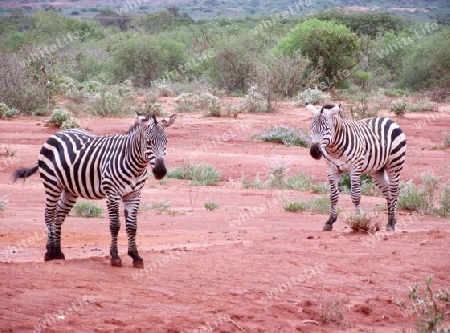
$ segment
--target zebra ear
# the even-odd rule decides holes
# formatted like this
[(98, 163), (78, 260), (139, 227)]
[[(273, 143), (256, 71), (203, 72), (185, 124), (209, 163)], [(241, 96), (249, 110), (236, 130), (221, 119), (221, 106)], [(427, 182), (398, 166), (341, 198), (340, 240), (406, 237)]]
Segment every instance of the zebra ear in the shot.
[(174, 114), (161, 120), (160, 122), (163, 127), (167, 127), (173, 124), (174, 123), (177, 116), (177, 114)]
[(143, 125), (141, 126), (148, 127), (150, 124), (150, 120), (148, 116), (144, 116), (141, 114), (137, 112), (136, 111), (135, 123), (138, 124)]
[(306, 102), (306, 108), (311, 111), (311, 112), (313, 115), (313, 116), (318, 114), (319, 112), (320, 111), (316, 109), (313, 105), (308, 102)]
[(335, 106), (327, 110), (327, 114), (331, 116), (333, 116), (339, 113), (340, 109), (340, 104), (335, 104), (337, 105), (333, 105)]

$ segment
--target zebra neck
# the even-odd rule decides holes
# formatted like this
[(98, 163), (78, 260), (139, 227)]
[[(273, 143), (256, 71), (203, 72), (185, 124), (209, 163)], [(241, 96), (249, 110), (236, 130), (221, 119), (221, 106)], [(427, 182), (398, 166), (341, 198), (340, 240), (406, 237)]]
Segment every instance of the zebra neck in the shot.
[(127, 136), (125, 151), (125, 163), (133, 167), (134, 170), (142, 172), (145, 170), (149, 162), (145, 157), (146, 139), (144, 133), (138, 127), (136, 130), (127, 134), (128, 138)]

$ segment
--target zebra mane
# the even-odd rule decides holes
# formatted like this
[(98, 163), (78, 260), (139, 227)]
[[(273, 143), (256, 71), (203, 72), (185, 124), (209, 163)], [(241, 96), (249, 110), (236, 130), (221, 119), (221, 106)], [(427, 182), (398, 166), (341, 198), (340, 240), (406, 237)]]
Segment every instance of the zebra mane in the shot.
[[(130, 126), (128, 131), (127, 134), (132, 134), (140, 125), (139, 123), (135, 122), (136, 123)], [(144, 117), (146, 117), (146, 120), (150, 120), (152, 118), (155, 124), (158, 124), (156, 117), (154, 114), (148, 114)]]

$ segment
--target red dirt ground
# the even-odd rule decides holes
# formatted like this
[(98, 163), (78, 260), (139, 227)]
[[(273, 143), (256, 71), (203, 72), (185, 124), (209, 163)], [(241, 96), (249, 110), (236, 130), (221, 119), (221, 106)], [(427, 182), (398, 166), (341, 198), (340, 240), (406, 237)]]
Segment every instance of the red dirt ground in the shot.
[[(54, 130), (43, 126), (45, 118), (17, 118), (10, 121), (0, 121), (0, 197), (8, 195), (8, 204), (0, 219), (0, 332), (351, 332), (414, 332), (415, 318), (396, 305), (403, 300), (408, 305), (407, 288), (417, 282), (424, 286), (425, 276), (434, 275), (433, 289), (450, 288), (450, 258), (447, 251), (450, 238), (450, 220), (429, 216), (413, 216), (401, 210), (396, 233), (373, 235), (353, 234), (340, 219), (331, 232), (321, 232), (326, 215), (307, 213), (291, 213), (283, 210), (283, 200), (311, 198), (317, 194), (298, 191), (245, 189), (241, 178), (266, 177), (267, 171), (277, 164), (288, 165), (291, 176), (302, 171), (317, 177), (318, 181), (326, 181), (324, 161), (313, 161), (307, 148), (291, 147), (257, 141), (252, 137), (271, 125), (284, 124), (307, 130), (310, 116), (306, 109), (293, 107), (288, 103), (281, 103), (279, 113), (261, 115), (241, 114), (236, 118), (206, 118), (198, 114), (180, 114), (173, 126), (167, 129), (169, 139), (166, 164), (169, 169), (188, 163), (212, 163), (223, 174), (220, 186), (208, 187), (190, 186), (187, 181), (167, 179), (160, 182), (149, 178), (143, 192), (141, 206), (148, 206), (152, 203), (170, 203), (170, 212), (145, 209), (139, 214), (138, 245), (146, 270), (135, 269), (126, 253), (126, 234), (123, 226), (120, 235), (120, 252), (124, 264), (123, 268), (111, 267), (108, 258), (110, 237), (107, 217), (87, 219), (69, 216), (63, 226), (63, 249), (66, 261), (43, 262), (45, 239), (44, 224), (44, 190), (37, 173), (24, 182), (11, 183), (11, 174), (16, 168), (34, 166), (41, 145)], [(449, 180), (450, 149), (440, 149), (450, 125), (450, 104), (442, 104), (438, 114), (411, 114), (397, 120), (407, 135), (408, 144), (407, 161), (401, 180), (417, 179), (419, 172), (432, 171)], [(125, 132), (133, 121), (127, 118), (105, 119), (81, 119), (82, 126), (98, 134)], [(366, 211), (383, 202), (382, 198), (362, 197), (362, 206)], [(353, 211), (349, 195), (341, 195), (340, 205), (347, 211)], [(207, 211), (203, 204), (209, 200), (219, 203), (219, 210)], [(174, 107), (173, 99), (164, 99), (165, 111)], [(16, 157), (7, 156), (6, 149), (18, 151)], [(331, 323), (319, 323), (322, 313)], [(240, 217), (241, 225), (232, 225)], [(382, 211), (384, 228), (386, 214)]]

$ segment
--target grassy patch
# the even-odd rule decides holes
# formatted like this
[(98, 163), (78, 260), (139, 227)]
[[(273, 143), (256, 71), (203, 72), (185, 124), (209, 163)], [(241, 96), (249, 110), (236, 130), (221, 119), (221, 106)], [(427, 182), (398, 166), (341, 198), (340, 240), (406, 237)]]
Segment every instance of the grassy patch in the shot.
[(424, 112), (429, 111), (434, 112), (438, 112), (438, 103), (436, 102), (431, 101), (427, 99), (423, 99), (409, 105), (409, 112)]
[(268, 177), (263, 181), (258, 174), (253, 180), (245, 178), (241, 178), (244, 188), (268, 189), (273, 188), (278, 189), (291, 190), (312, 191), (316, 193), (325, 193), (322, 191), (326, 190), (325, 186), (320, 184), (314, 184), (315, 178), (302, 172), (290, 177), (287, 176), (288, 170), (286, 166), (282, 165), (275, 167), (269, 171)]
[(294, 212), (304, 211), (308, 211), (319, 214), (325, 214), (323, 215), (329, 214), (330, 210), (330, 199), (327, 197), (320, 197), (313, 199), (309, 200), (295, 201), (289, 202), (284, 205), (284, 210)]
[(287, 146), (296, 146), (307, 147), (310, 141), (307, 135), (301, 131), (293, 128), (282, 125), (278, 125), (265, 130), (260, 134), (258, 136), (262, 141), (267, 142), (281, 143)]
[(89, 202), (77, 202), (73, 207), (73, 211), (75, 215), (75, 216), (87, 218), (100, 217), (102, 216), (103, 211), (101, 207), (95, 203)]
[(167, 175), (168, 178), (184, 179), (191, 180), (192, 185), (203, 186), (215, 186), (220, 182), (221, 176), (220, 172), (211, 165), (207, 164), (194, 165), (196, 164), (184, 164), (181, 168), (177, 168), (170, 170)]
[(206, 202), (205, 202), (204, 206), (206, 210), (212, 211), (218, 209), (219, 207), (218, 203), (212, 201), (208, 201)]

